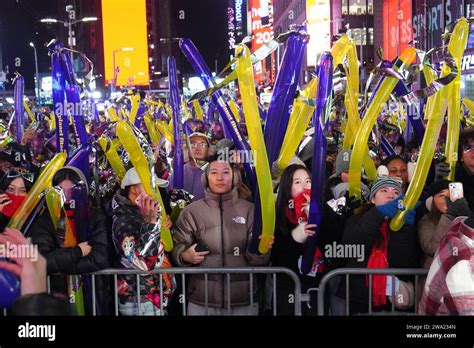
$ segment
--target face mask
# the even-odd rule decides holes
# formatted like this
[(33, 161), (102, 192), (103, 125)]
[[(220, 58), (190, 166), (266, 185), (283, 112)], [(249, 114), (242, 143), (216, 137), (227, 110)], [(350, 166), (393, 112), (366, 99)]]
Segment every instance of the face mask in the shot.
[(26, 197), (27, 196), (22, 196), (14, 195), (9, 193), (5, 193), (8, 197), (11, 202), (12, 203), (10, 203), (4, 207), (2, 213), (8, 217), (12, 217), (13, 215), (21, 205), (25, 199)]
[[(293, 224), (297, 224), (308, 221), (308, 217), (307, 213), (303, 209), (303, 204), (307, 202), (305, 195), (311, 196), (311, 189), (306, 189), (299, 194), (289, 202), (286, 208), (286, 216)], [(305, 209), (305, 210), (309, 209), (309, 206)]]

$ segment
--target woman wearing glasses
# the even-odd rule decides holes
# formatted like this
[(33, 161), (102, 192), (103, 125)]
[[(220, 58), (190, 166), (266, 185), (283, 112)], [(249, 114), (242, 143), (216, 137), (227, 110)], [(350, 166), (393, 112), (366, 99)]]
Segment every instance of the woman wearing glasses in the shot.
[(204, 189), (201, 183), (201, 177), (204, 172), (201, 168), (206, 162), (205, 160), (209, 155), (208, 151), (210, 146), (209, 139), (205, 134), (198, 132), (191, 133), (188, 138), (189, 154), (189, 161), (184, 166), (184, 182), (183, 189), (194, 196), (193, 201), (196, 201), (204, 198), (205, 194)]
[(13, 168), (8, 170), (3, 177), (1, 184), (0, 203), (0, 231), (2, 231), (7, 225), (13, 215), (21, 205), (25, 199), (28, 192), (34, 184), (34, 174), (27, 172), (21, 168)]

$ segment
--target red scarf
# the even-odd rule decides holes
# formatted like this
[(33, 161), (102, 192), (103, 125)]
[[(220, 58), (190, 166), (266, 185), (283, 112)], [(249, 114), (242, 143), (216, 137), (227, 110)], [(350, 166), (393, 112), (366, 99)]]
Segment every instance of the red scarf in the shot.
[(289, 202), (288, 206), (286, 206), (285, 211), (286, 216), (292, 224), (297, 225), (303, 222), (308, 222), (308, 217), (305, 211), (302, 210), (302, 205), (307, 202), (306, 198), (303, 196), (306, 195), (311, 196), (311, 189), (306, 189), (299, 194)]
[(26, 197), (27, 196), (23, 196), (15, 195), (9, 193), (5, 193), (8, 197), (8, 198), (11, 202), (4, 207), (2, 211), (3, 214), (11, 218), (24, 201)]
[[(387, 219), (382, 225), (380, 229), (380, 233), (382, 238), (380, 245), (374, 245), (371, 252), (368, 262), (367, 267), (370, 268), (387, 268), (388, 266), (387, 254), (388, 246), (388, 240), (389, 222)], [(374, 307), (378, 307), (386, 304), (386, 291), (387, 275), (372, 275), (372, 303)], [(366, 285), (369, 286), (369, 276), (366, 276)]]

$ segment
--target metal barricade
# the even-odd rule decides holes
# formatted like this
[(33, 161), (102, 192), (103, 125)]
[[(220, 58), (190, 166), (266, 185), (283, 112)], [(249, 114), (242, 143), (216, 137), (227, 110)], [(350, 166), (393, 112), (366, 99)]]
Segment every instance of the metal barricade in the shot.
[[(392, 312), (374, 313), (372, 310), (372, 281), (373, 275), (385, 275), (395, 277), (393, 276), (402, 275), (415, 276), (414, 292), (414, 313), (409, 313), (417, 316), (418, 298), (418, 282), (420, 276), (425, 276), (429, 273), (427, 269), (390, 268), (383, 269), (355, 268), (341, 268), (328, 272), (321, 280), (318, 289), (317, 297), (318, 305), (318, 316), (324, 316), (324, 297), (326, 290), (326, 286), (331, 279), (338, 276), (345, 276), (346, 282), (345, 297), (346, 315), (349, 316), (349, 297), (350, 293), (349, 280), (350, 275), (369, 275), (369, 281), (368, 288), (369, 292), (368, 305), (369, 308), (368, 315), (389, 315), (395, 313), (395, 302), (392, 300)], [(392, 294), (395, 294), (395, 282), (392, 280)], [(401, 314), (399, 311), (395, 314)]]
[[(277, 274), (285, 275), (291, 278), (295, 285), (294, 300), (295, 316), (301, 316), (301, 304), (306, 295), (301, 293), (301, 283), (298, 275), (289, 269), (277, 267), (254, 267), (232, 268), (211, 268), (179, 267), (175, 268), (161, 268), (150, 271), (143, 271), (132, 269), (107, 269), (87, 275), (92, 277), (92, 315), (97, 316), (96, 276), (102, 276), (106, 277), (113, 276), (114, 306), (114, 315), (119, 316), (119, 302), (117, 286), (119, 275), (137, 276), (137, 300), (138, 310), (137, 315), (141, 315), (142, 304), (140, 298), (140, 278), (144, 276), (153, 274), (159, 275), (160, 291), (160, 304), (163, 304), (163, 275), (167, 274), (171, 274), (176, 277), (180, 275), (182, 283), (182, 294), (175, 293), (173, 296), (182, 296), (183, 315), (186, 315), (186, 275), (204, 275), (205, 287), (205, 311), (208, 316), (208, 274), (221, 274), (226, 276), (225, 280), (227, 283), (227, 309), (230, 313), (231, 307), (231, 274), (249, 274), (249, 282), (250, 306), (256, 304), (254, 297), (254, 291), (256, 288), (253, 275), (258, 274), (271, 274), (273, 277), (273, 315), (276, 315), (276, 291), (277, 293), (276, 278)], [(48, 292), (50, 292), (50, 280), (48, 276)], [(164, 315), (164, 311), (160, 310), (158, 315)]]

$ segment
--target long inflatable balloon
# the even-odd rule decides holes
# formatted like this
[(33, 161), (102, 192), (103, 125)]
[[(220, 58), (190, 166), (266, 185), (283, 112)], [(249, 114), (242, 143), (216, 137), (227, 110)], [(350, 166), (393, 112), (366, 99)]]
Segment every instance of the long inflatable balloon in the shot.
[(7, 226), (19, 230), (21, 230), (29, 215), (40, 200), (40, 194), (46, 189), (51, 186), (52, 179), (57, 170), (63, 166), (67, 157), (65, 153), (60, 152), (56, 154), (42, 171), (41, 174), (34, 184), (27, 196), (26, 200), (14, 214)]
[(172, 131), (171, 131), (169, 126), (163, 121), (157, 120), (155, 123), (155, 125), (158, 130), (166, 139), (170, 144), (174, 145), (174, 140)]
[(180, 102), (179, 92), (177, 78), (176, 63), (174, 57), (170, 56), (168, 59), (168, 68), (169, 90), (169, 102), (171, 106), (173, 115), (173, 129), (174, 145), (173, 168), (173, 189), (182, 189), (184, 184), (184, 160), (182, 151), (181, 136)]
[(61, 59), (59, 51), (64, 47), (58, 40), (48, 47), (51, 56), (52, 72), (52, 88), (53, 102), (56, 107), (54, 109), (56, 129), (56, 136), (57, 152), (63, 152), (68, 153), (69, 144), (68, 131), (69, 122), (67, 114), (64, 109), (66, 102), (64, 90), (65, 80), (65, 74), (61, 66)]
[[(0, 268), (0, 308), (10, 308), (16, 301), (21, 296), (21, 292), (20, 279), (15, 275), (11, 272)], [(0, 257), (0, 261), (6, 262), (6, 259)]]
[[(236, 49), (236, 56), (239, 57), (236, 68), (246, 124), (252, 151), (254, 154), (255, 166), (257, 174), (258, 189), (261, 199), (265, 203), (261, 205), (261, 211), (255, 211), (255, 215), (261, 214), (262, 222), (262, 231), (261, 240), (258, 249), (261, 254), (268, 252), (270, 244), (273, 238), (275, 223), (275, 209), (271, 174), (259, 117), (256, 92), (254, 84), (254, 79), (253, 68), (251, 62), (249, 49), (244, 45), (239, 45)], [(254, 235), (260, 234), (260, 231), (253, 230)]]
[(23, 76), (19, 75), (15, 78), (14, 87), (14, 106), (15, 110), (14, 114), (15, 120), (15, 136), (19, 144), (22, 140), (23, 134), (24, 112), (24, 104), (23, 100), (24, 94), (24, 80)]
[(300, 32), (292, 32), (287, 42), (287, 47), (284, 53), (278, 73), (268, 111), (267, 116), (264, 134), (269, 163), (273, 163), (277, 158), (287, 129), (289, 117), (291, 112), (290, 108), (293, 104), (303, 60), (306, 45), (309, 39), (308, 35)]
[[(361, 122), (358, 108), (359, 88), (359, 62), (358, 62), (356, 46), (352, 40), (346, 35), (342, 35), (340, 39), (335, 43), (331, 50), (331, 54), (334, 62), (334, 69), (337, 69), (338, 65), (342, 64), (345, 57), (347, 56), (347, 66), (343, 65), (347, 81), (345, 95), (345, 105), (348, 119), (343, 141), (343, 149), (350, 149), (354, 143), (356, 134)], [(370, 180), (375, 180), (377, 173), (375, 164), (369, 155), (369, 150), (367, 146), (363, 160), (363, 166), (367, 175)]]
[(234, 116), (237, 121), (240, 121), (240, 114), (239, 109), (235, 101), (234, 100), (230, 100), (229, 103), (231, 109)]
[[(213, 94), (211, 98), (217, 109), (222, 120), (223, 124), (226, 129), (225, 133), (230, 135), (235, 145), (237, 150), (246, 151), (250, 148), (245, 138), (241, 134), (237, 123), (228, 105), (224, 100), (222, 92), (218, 90)], [(214, 86), (210, 71), (197, 49), (191, 40), (184, 38), (179, 41), (179, 45), (183, 53), (191, 64), (201, 79), (206, 89)], [(251, 163), (244, 163), (244, 168), (252, 190), (254, 190), (256, 186), (256, 179), (254, 170), (250, 164)], [(207, 122), (210, 123), (214, 120), (208, 119)]]
[(129, 119), (132, 123), (136, 123), (135, 122), (140, 104), (140, 100), (141, 100), (139, 93), (135, 94), (130, 97), (131, 101), (131, 109)]
[[(426, 114), (428, 122), (420, 151), (420, 155), (418, 159), (412, 179), (410, 183), (404, 199), (401, 203), (403, 210), (399, 210), (390, 223), (390, 227), (392, 231), (397, 231), (401, 229), (404, 223), (405, 217), (408, 211), (414, 208), (424, 188), (431, 164), (433, 159), (436, 146), (440, 131), (443, 124), (444, 118), (448, 104), (448, 94), (449, 90), (445, 87), (429, 97), (426, 110)], [(447, 75), (450, 69), (445, 66), (443, 68), (443, 75)]]
[(316, 102), (316, 107), (313, 119), (313, 125), (315, 130), (314, 139), (312, 164), (311, 187), (311, 196), (308, 223), (317, 225), (314, 235), (307, 238), (305, 245), (302, 259), (301, 270), (302, 274), (307, 274), (311, 271), (318, 240), (324, 204), (324, 196), (321, 192), (325, 192), (326, 166), (326, 151), (327, 149), (326, 140), (323, 133), (324, 121), (327, 119), (330, 112), (332, 87), (333, 61), (332, 55), (328, 52), (323, 52), (319, 60), (317, 70), (318, 81), (319, 79)]
[(315, 107), (304, 101), (316, 95), (316, 92), (318, 84), (318, 78), (313, 78), (308, 84), (301, 94), (301, 98), (297, 98), (294, 102), (287, 130), (278, 159), (275, 163), (276, 175), (280, 176), (288, 165), (295, 153), (314, 112)]
[[(357, 134), (350, 161), (349, 174), (349, 195), (361, 200), (361, 179), (362, 165), (365, 154), (370, 133), (375, 124), (380, 113), (389, 97), (399, 80), (398, 78), (389, 76), (384, 76), (376, 92), (373, 94), (366, 111), (359, 131)], [(414, 60), (416, 56), (416, 50), (412, 47), (408, 47), (397, 60), (394, 65), (394, 70), (399, 70), (408, 67)]]
[(203, 114), (201, 106), (199, 100), (196, 99), (192, 101), (193, 106), (195, 113), (197, 119), (203, 120)]
[(159, 133), (156, 128), (151, 116), (148, 114), (144, 116), (144, 118), (145, 124), (149, 134), (152, 141), (155, 145), (159, 146), (161, 138), (160, 134)]
[[(70, 115), (72, 116), (72, 122), (75, 134), (76, 146), (79, 147), (87, 143), (87, 135), (85, 125), (85, 112), (80, 97), (80, 90), (78, 85), (76, 84), (74, 68), (69, 52), (64, 51), (60, 51), (61, 66), (64, 71), (65, 79), (64, 89), (66, 94), (67, 103)], [(89, 171), (87, 170), (84, 174), (89, 181)], [(69, 108), (72, 104), (73, 108)], [(87, 165), (83, 164), (84, 168)]]
[[(116, 128), (117, 135), (128, 154), (130, 159), (140, 178), (142, 184), (146, 193), (159, 203), (161, 207), (161, 224), (162, 222), (161, 231), (161, 241), (162, 241), (166, 251), (171, 251), (173, 248), (173, 242), (170, 231), (163, 226), (166, 220), (166, 214), (161, 195), (159, 190), (155, 190), (152, 181), (152, 177), (149, 164), (140, 146), (131, 126), (126, 121), (120, 121)], [(153, 177), (153, 182), (155, 181)]]
[(103, 134), (99, 140), (100, 145), (104, 152), (106, 157), (119, 181), (121, 181), (125, 175), (126, 171), (113, 143)]
[(451, 38), (448, 45), (448, 50), (455, 60), (458, 71), (456, 78), (449, 84), (449, 94), (448, 121), (445, 156), (450, 167), (450, 173), (448, 177), (449, 180), (454, 181), (455, 177), (456, 164), (458, 160), (458, 148), (460, 128), (460, 120), (461, 114), (460, 110), (461, 104), (461, 62), (467, 42), (469, 33), (469, 25), (466, 19), (463, 17), (458, 21), (451, 34)]

